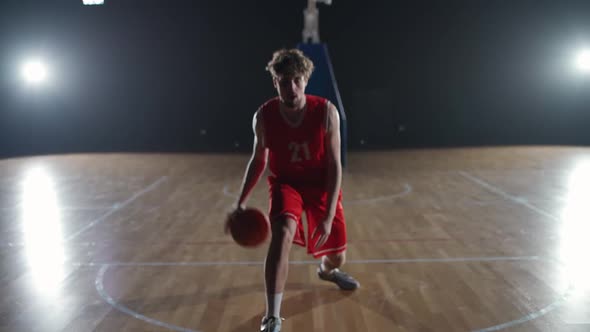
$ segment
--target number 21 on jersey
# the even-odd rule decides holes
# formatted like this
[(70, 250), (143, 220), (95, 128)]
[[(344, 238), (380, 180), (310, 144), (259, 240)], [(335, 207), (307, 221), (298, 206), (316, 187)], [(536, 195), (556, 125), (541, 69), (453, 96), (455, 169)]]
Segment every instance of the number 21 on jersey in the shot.
[(306, 160), (310, 160), (311, 158), (310, 150), (309, 149), (308, 142), (299, 143), (297, 142), (290, 142), (288, 146), (288, 147), (291, 152), (291, 161), (292, 163), (297, 162), (303, 161), (303, 157)]

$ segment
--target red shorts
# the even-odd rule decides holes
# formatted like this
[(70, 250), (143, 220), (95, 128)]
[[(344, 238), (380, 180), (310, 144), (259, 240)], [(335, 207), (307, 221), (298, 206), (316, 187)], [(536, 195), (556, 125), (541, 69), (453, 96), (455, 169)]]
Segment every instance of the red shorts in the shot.
[[(293, 241), (294, 243), (307, 248), (307, 252), (317, 258), (329, 254), (334, 254), (346, 250), (346, 228), (342, 205), (341, 203), (342, 193), (340, 192), (330, 235), (325, 244), (316, 251), (314, 248), (315, 242), (309, 240), (314, 230), (326, 215), (327, 207), (327, 193), (323, 188), (307, 187), (296, 189), (290, 185), (271, 182), (269, 190), (270, 196), (270, 211), (269, 213), (271, 222), (285, 216), (290, 217), (297, 221), (297, 227)], [(307, 236), (305, 236), (305, 231), (302, 219), (302, 212), (305, 211), (307, 222)]]

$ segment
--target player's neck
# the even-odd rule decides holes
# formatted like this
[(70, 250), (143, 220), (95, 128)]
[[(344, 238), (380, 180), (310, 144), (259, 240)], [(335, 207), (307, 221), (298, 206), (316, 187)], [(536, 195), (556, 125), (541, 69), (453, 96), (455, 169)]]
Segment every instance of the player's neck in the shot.
[(295, 128), (299, 126), (303, 120), (305, 114), (306, 106), (306, 102), (300, 103), (303, 105), (298, 105), (295, 107), (290, 107), (281, 101), (279, 108), (281, 114), (283, 118), (290, 126)]
[(301, 103), (294, 105), (290, 106), (281, 101), (280, 104), (281, 108), (284, 112), (291, 113), (298, 113), (304, 111), (306, 106), (306, 98), (304, 98), (304, 99)]

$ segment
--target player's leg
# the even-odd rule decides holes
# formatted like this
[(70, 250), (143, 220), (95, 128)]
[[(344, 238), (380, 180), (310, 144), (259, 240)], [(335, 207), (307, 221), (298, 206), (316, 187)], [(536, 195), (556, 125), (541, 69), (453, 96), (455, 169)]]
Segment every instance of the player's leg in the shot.
[(333, 254), (328, 254), (322, 257), (322, 259), (317, 271), (318, 275), (320, 279), (332, 282), (337, 284), (341, 289), (346, 290), (354, 290), (360, 287), (360, 283), (356, 279), (344, 272), (340, 270), (341, 265), (342, 266), (345, 259), (345, 251), (339, 253)]
[(274, 305), (272, 297), (283, 293), (287, 278), (289, 263), (289, 255), (296, 229), (297, 223), (292, 217), (284, 216), (280, 216), (273, 221), (271, 226), (272, 230), (271, 243), (270, 243), (265, 263), (265, 282), (267, 295), (267, 309), (266, 316), (279, 316), (280, 305)]
[(270, 332), (280, 331), (281, 324), (280, 309), (284, 290), (288, 274), (289, 260), (289, 253), (294, 239), (298, 239), (302, 228), (300, 226), (299, 221), (302, 211), (302, 201), (299, 193), (289, 186), (283, 185), (273, 184), (270, 189), (271, 201), (271, 207), (270, 211), (271, 221), (271, 240), (264, 266), (265, 278), (266, 300), (266, 313), (262, 322), (261, 331)]
[(268, 332), (276, 332), (280, 331), (281, 324), (280, 311), (281, 304), (288, 273), (289, 261), (288, 263), (289, 255), (297, 225), (296, 221), (292, 217), (280, 216), (273, 220), (271, 226), (272, 232), (271, 239), (264, 267), (265, 273), (266, 303), (266, 313), (262, 322), (261, 331)]
[(327, 254), (321, 258), (321, 267), (322, 271), (327, 272), (329, 272), (335, 269), (339, 268), (343, 265), (344, 265), (346, 257), (346, 251), (342, 251), (342, 252), (334, 254)]
[[(317, 250), (314, 250), (314, 241), (309, 238), (308, 248), (308, 252), (316, 258), (322, 258), (318, 268), (318, 276), (323, 280), (334, 282), (342, 289), (347, 290), (353, 290), (359, 287), (360, 283), (352, 277), (340, 270), (346, 259), (346, 246), (347, 242), (346, 229), (346, 225), (340, 195), (338, 200), (336, 211), (329, 238), (323, 246)], [(304, 199), (306, 203), (306, 213), (309, 225), (308, 230), (308, 238), (323, 219), (326, 214), (326, 194), (305, 193)]]
[(343, 290), (354, 290), (360, 287), (360, 283), (355, 278), (340, 270), (345, 260), (345, 251), (343, 251), (338, 253), (328, 254), (322, 257), (320, 264), (317, 270), (318, 277), (323, 280), (332, 282), (338, 285)]

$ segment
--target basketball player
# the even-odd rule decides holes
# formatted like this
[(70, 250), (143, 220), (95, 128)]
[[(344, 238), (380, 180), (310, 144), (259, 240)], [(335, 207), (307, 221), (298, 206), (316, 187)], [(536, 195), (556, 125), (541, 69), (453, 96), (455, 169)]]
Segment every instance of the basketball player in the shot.
[[(289, 252), (293, 243), (306, 247), (308, 254), (321, 259), (317, 271), (319, 278), (334, 283), (344, 290), (355, 290), (360, 284), (353, 278), (338, 269), (345, 263), (346, 241), (346, 229), (341, 200), (341, 182), (342, 172), (340, 148), (340, 133), (339, 114), (335, 106), (323, 98), (305, 94), (305, 89), (314, 67), (313, 62), (297, 49), (283, 49), (275, 52), (266, 69), (271, 73), (273, 84), (279, 96), (266, 102), (258, 109), (253, 118), (254, 140), (253, 152), (245, 173), (236, 207), (230, 218), (244, 208), (246, 200), (269, 163), (270, 174), (268, 178), (270, 198), (271, 241), (265, 263), (266, 313), (262, 321), (261, 332), (279, 332), (281, 327), (280, 308), (288, 271)], [(305, 212), (308, 225), (307, 237), (302, 222), (302, 212)]]

